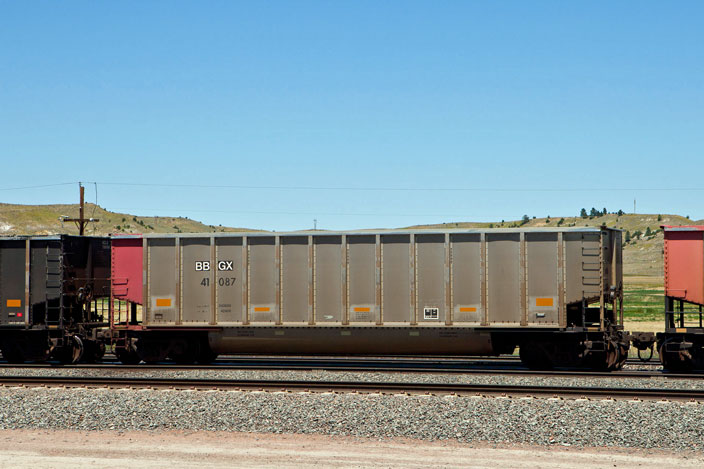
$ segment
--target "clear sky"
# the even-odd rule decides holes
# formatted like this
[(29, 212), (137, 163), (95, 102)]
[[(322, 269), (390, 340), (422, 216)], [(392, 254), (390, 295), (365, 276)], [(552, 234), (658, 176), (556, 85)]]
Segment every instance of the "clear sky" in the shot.
[(282, 230), (310, 228), (342, 229), (405, 226), (421, 223), (518, 219), (522, 216), (577, 215), (580, 207), (632, 211), (635, 197), (639, 213), (676, 213), (704, 219), (704, 2), (438, 1), (162, 1), (78, 2), (0, 1), (0, 202), (33, 204), (76, 203), (76, 184), (29, 189), (25, 187), (85, 181), (88, 201), (95, 201), (108, 210), (146, 215), (187, 216), (210, 224)]

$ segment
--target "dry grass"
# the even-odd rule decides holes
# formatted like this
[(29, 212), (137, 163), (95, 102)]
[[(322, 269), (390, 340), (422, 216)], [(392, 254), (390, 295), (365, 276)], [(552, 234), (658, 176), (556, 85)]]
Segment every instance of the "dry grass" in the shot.
[[(113, 233), (189, 233), (208, 232), (253, 231), (245, 228), (237, 228), (209, 225), (184, 217), (141, 217), (128, 214), (111, 212), (93, 204), (86, 204), (84, 217), (100, 219), (98, 223), (89, 223), (86, 229), (86, 234), (93, 235), (103, 235)], [(73, 222), (60, 222), (60, 216), (67, 216), (71, 218), (78, 218), (79, 210), (78, 205), (41, 205), (37, 206), (23, 205), (0, 204), (0, 235), (34, 234), (39, 235), (66, 234), (78, 234), (78, 229)]]
[[(663, 275), (662, 253), (663, 249), (663, 235), (660, 225), (683, 225), (704, 224), (704, 220), (694, 221), (680, 215), (654, 214), (608, 214), (600, 217), (564, 217), (539, 218), (531, 219), (523, 225), (521, 221), (508, 221), (489, 223), (458, 222), (433, 225), (418, 225), (410, 228), (509, 228), (522, 226), (530, 228), (539, 227), (593, 227), (604, 226), (624, 230), (624, 241), (626, 232), (633, 234), (639, 231), (643, 234), (638, 238), (633, 237), (628, 243), (624, 242), (624, 247), (623, 258), (625, 275), (654, 277)], [(648, 229), (652, 232), (651, 236), (645, 237), (644, 235)]]

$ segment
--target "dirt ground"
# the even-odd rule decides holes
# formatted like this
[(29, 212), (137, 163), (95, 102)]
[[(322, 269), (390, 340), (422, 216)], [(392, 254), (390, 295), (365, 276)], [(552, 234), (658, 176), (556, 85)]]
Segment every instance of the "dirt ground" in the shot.
[(624, 330), (626, 331), (633, 332), (637, 331), (642, 332), (663, 332), (664, 328), (664, 319), (661, 321), (632, 321), (624, 320)]
[(0, 430), (0, 467), (19, 469), (58, 468), (68, 467), (73, 469), (96, 468), (137, 467), (141, 469), (206, 467), (211, 468), (245, 467), (250, 468), (314, 467), (337, 468), (362, 467), (407, 468), (433, 467), (506, 468), (570, 468), (657, 467), (700, 468), (704, 466), (704, 454), (610, 448), (534, 447), (527, 446), (500, 448), (490, 444), (463, 444), (455, 441), (431, 442), (401, 439), (379, 440), (313, 435), (285, 435), (200, 432), (195, 433), (173, 432), (93, 432), (22, 430)]

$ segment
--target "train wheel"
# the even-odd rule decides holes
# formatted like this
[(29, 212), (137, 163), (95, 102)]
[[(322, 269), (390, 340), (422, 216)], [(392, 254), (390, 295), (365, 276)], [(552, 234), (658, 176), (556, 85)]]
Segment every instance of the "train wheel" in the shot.
[(129, 365), (135, 365), (140, 363), (141, 359), (139, 355), (136, 351), (131, 348), (120, 347), (116, 347), (114, 352), (115, 354), (122, 364)]
[(201, 343), (197, 356), (197, 363), (205, 365), (212, 363), (216, 359), (218, 355), (214, 352), (211, 349), (206, 340), (204, 343)]
[(84, 343), (85, 350), (84, 354), (84, 358), (85, 362), (90, 363), (94, 363), (98, 362), (103, 358), (105, 351), (105, 343), (93, 340), (85, 340)]
[(52, 358), (53, 358), (63, 364), (74, 364), (79, 362), (83, 356), (85, 351), (82, 339), (78, 336), (74, 335), (75, 336), (69, 336), (65, 338), (64, 345), (56, 347), (52, 353)]
[(26, 360), (24, 353), (17, 347), (9, 346), (2, 349), (3, 358), (12, 364), (20, 364), (25, 362)]
[(619, 350), (620, 354), (620, 359), (617, 365), (616, 371), (617, 370), (621, 370), (625, 364), (627, 360), (628, 357), (629, 347), (627, 343), (618, 343), (617, 346)]
[(671, 340), (665, 340), (658, 349), (661, 362), (663, 365), (664, 369), (675, 372), (686, 372), (693, 369), (693, 365), (690, 354), (686, 350), (674, 351), (667, 351), (667, 345), (674, 342)]
[(78, 336), (74, 335), (71, 339), (71, 363), (74, 364), (79, 362), (83, 356), (85, 348), (82, 339)]
[(621, 346), (612, 340), (605, 340), (605, 349), (603, 353), (599, 352), (592, 352), (590, 359), (591, 368), (601, 371), (614, 371), (621, 368), (627, 357), (627, 351), (624, 355)]
[(606, 343), (607, 350), (606, 351), (606, 370), (611, 371), (616, 370), (621, 358), (620, 348), (612, 341), (608, 340)]
[(137, 343), (137, 352), (140, 358), (146, 363), (157, 363), (166, 360), (168, 353), (168, 345), (165, 341), (152, 339), (151, 341), (143, 338), (140, 338)]
[(548, 354), (540, 344), (534, 343), (527, 343), (519, 345), (519, 355), (523, 365), (532, 370), (545, 370), (552, 369), (554, 365)]
[(192, 364), (196, 362), (198, 353), (197, 346), (193, 345), (184, 339), (177, 339), (172, 341), (169, 349), (168, 358), (180, 364)]

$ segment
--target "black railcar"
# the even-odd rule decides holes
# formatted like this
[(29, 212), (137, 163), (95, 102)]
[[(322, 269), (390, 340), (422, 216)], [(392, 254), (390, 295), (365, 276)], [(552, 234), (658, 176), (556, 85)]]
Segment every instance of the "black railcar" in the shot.
[(110, 296), (110, 242), (108, 238), (58, 235), (42, 237), (16, 237), (0, 239), (0, 348), (5, 359), (11, 362), (23, 362), (27, 360), (44, 360), (50, 357), (64, 362), (91, 361), (101, 358), (105, 348), (99, 336), (100, 329), (108, 325), (101, 311), (104, 299)]

